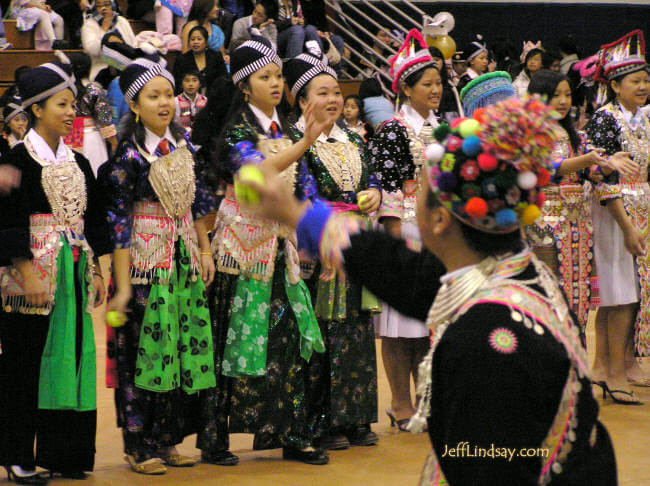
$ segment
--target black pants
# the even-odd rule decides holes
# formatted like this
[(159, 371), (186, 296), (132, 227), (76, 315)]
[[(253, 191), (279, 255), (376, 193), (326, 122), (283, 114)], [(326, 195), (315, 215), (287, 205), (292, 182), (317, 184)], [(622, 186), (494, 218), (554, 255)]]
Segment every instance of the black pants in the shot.
[(71, 48), (81, 48), (81, 33), (80, 33), (83, 22), (83, 16), (78, 4), (78, 3), (68, 0), (52, 0), (48, 2), (54, 11), (63, 17), (67, 29), (70, 35), (70, 40)]

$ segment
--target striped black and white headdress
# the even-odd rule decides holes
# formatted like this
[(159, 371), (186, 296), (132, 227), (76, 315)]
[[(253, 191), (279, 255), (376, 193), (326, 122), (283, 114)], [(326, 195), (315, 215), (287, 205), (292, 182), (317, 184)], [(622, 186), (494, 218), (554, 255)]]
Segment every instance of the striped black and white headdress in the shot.
[(4, 108), (3, 113), (4, 123), (7, 124), (16, 116), (20, 113), (24, 113), (25, 112), (22, 106), (21, 101), (19, 97), (14, 97), (10, 99), (10, 100)]
[(126, 67), (120, 76), (119, 81), (120, 88), (124, 95), (126, 101), (129, 102), (133, 100), (144, 86), (153, 78), (160, 76), (168, 80), (174, 88), (175, 84), (172, 74), (166, 68), (167, 64), (165, 60), (156, 54), (138, 58)]
[(57, 93), (66, 89), (70, 89), (76, 98), (77, 94), (77, 89), (74, 76), (70, 65), (58, 62), (51, 62), (39, 66), (30, 70), (21, 76), (17, 84), (22, 102), (23, 109), (27, 109), (29, 106), (47, 99)]
[(272, 63), (276, 64), (282, 70), (282, 62), (280, 58), (270, 42), (263, 37), (255, 36), (250, 40), (246, 41), (233, 51), (230, 57), (230, 65), (233, 81), (235, 85), (248, 77), (260, 69)]
[(289, 60), (286, 64), (284, 71), (285, 78), (290, 89), (292, 95), (295, 99), (303, 87), (307, 85), (312, 79), (321, 74), (327, 74), (337, 79), (335, 71), (328, 65), (327, 58), (316, 47), (310, 48), (307, 46), (309, 51)]

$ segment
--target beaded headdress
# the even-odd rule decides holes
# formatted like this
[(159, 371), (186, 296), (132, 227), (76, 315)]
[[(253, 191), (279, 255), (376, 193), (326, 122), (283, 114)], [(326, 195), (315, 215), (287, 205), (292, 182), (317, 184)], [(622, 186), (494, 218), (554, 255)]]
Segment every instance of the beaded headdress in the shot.
[(520, 60), (522, 64), (525, 63), (527, 54), (534, 50), (543, 50), (542, 44), (540, 40), (539, 39), (537, 43), (533, 43), (532, 41), (527, 41), (523, 43), (523, 47), (522, 52), (520, 56)]
[(601, 46), (599, 53), (599, 61), (597, 70), (594, 78), (601, 83), (607, 83), (617, 77), (648, 68), (645, 56), (645, 44), (644, 35), (641, 30), (636, 30), (627, 34), (620, 39), (609, 44)]
[(510, 75), (506, 72), (502, 71), (496, 71), (494, 72), (485, 74), (473, 80), (464, 87), (460, 94), (460, 100), (463, 106), (464, 113), (469, 117), (476, 109), (492, 105), (515, 94)]
[(463, 51), (465, 55), (468, 62), (483, 52), (488, 53), (486, 42), (485, 44), (482, 34), (477, 34), (475, 40), (470, 42), (464, 49)]
[(450, 125), (442, 124), (433, 131), (437, 142), (429, 145), (425, 151), (429, 189), (452, 214), (467, 225), (484, 232), (496, 234), (514, 232), (521, 223), (531, 225), (538, 217), (545, 198), (541, 189), (551, 181), (551, 152), (560, 128), (552, 118), (557, 114), (537, 97), (526, 97), (521, 99), (513, 97), (486, 108), (481, 108), (475, 111), (472, 118), (459, 118)]
[(390, 74), (393, 79), (392, 88), (394, 92), (399, 94), (401, 92), (400, 85), (408, 76), (422, 69), (435, 65), (429, 52), (428, 47), (421, 34), (418, 30), (412, 29), (408, 34), (404, 42), (394, 57), (390, 61)]

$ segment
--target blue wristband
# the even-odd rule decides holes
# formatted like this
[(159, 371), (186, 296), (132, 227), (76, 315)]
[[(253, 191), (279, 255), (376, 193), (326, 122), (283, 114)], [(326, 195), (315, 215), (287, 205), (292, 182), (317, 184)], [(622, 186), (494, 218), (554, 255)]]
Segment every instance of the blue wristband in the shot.
[(298, 248), (307, 251), (311, 256), (319, 256), (319, 248), (322, 235), (326, 225), (332, 213), (332, 209), (328, 205), (321, 201), (315, 199), (311, 208), (308, 209), (302, 217), (297, 227)]

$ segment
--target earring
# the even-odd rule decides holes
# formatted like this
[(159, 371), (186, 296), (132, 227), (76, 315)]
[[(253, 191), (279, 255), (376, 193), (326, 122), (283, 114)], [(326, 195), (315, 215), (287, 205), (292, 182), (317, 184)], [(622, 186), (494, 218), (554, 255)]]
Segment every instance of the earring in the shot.
[(140, 114), (136, 113), (135, 118), (136, 123), (139, 123), (140, 120), (139, 115)]
[(248, 103), (249, 101), (249, 96), (246, 92), (244, 95), (245, 102)]

